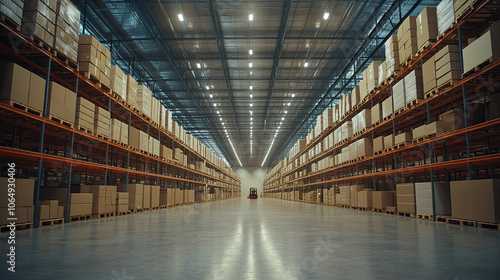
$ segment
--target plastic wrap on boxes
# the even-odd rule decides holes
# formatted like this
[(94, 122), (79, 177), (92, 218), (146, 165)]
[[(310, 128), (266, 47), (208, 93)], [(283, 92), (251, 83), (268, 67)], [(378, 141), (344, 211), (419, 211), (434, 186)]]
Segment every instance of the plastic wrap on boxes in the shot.
[(57, 9), (56, 30), (54, 40), (54, 47), (58, 52), (64, 54), (68, 58), (74, 62), (77, 62), (79, 34), (80, 16), (80, 12), (76, 6), (69, 0), (58, 0)]
[(405, 93), (405, 86), (404, 79), (402, 79), (394, 85), (393, 90), (394, 110), (394, 111), (398, 111), (406, 106)]
[(387, 76), (387, 65), (386, 61), (385, 61), (381, 63), (378, 68), (378, 83), (379, 85), (383, 83), (386, 80)]
[(368, 67), (368, 72), (367, 70), (368, 75), (367, 80), (367, 91), (370, 92), (377, 86), (378, 86), (379, 82), (378, 77), (379, 79), (379, 67), (382, 63), (382, 61), (372, 61), (372, 62)]
[(21, 1), (5, 0), (0, 3), (0, 13), (4, 15), (10, 19), (14, 22), (19, 26), (21, 26), (22, 22), (23, 11), (24, 5), (24, 1)]
[(422, 72), (420, 69), (416, 69), (409, 73), (404, 79), (404, 84), (405, 90), (404, 88), (405, 96), (405, 105), (415, 100), (419, 100), (423, 99), (423, 83)]
[(137, 104), (140, 111), (148, 117), (151, 118), (152, 98), (152, 94), (151, 90), (144, 85), (139, 85), (137, 88)]
[(396, 35), (392, 35), (385, 43), (385, 52), (387, 72), (387, 77), (389, 77), (393, 74), (400, 71), (399, 51), (399, 47), (397, 37)]
[(137, 101), (137, 89), (138, 85), (136, 80), (130, 75), (126, 75), (127, 79), (127, 100), (126, 98), (127, 103), (132, 107), (130, 108), (138, 108)]
[(111, 88), (122, 100), (126, 100), (126, 83), (124, 83), (124, 76), (125, 76), (123, 72), (118, 66), (112, 64), (110, 77), (111, 81)]
[(360, 94), (360, 88), (357, 84), (353, 89), (351, 95), (351, 100), (353, 107), (361, 103)]
[(438, 4), (436, 14), (437, 12), (437, 18), (438, 34), (441, 34), (448, 30), (453, 24), (455, 20), (454, 1), (455, 0), (443, 0)]
[(384, 119), (388, 117), (392, 116), (393, 111), (392, 104), (392, 98), (390, 97), (386, 99), (381, 103), (382, 105), (382, 116)]
[(22, 19), (22, 27), (21, 31), (25, 36), (34, 37), (43, 42), (46, 46), (53, 47), (55, 31), (56, 15), (57, 2), (53, 1), (27, 0), (24, 3), (24, 7)]
[(355, 142), (357, 147), (356, 150), (358, 159), (359, 158), (364, 157), (368, 157), (373, 155), (373, 142), (371, 138), (365, 137), (367, 138), (362, 138)]

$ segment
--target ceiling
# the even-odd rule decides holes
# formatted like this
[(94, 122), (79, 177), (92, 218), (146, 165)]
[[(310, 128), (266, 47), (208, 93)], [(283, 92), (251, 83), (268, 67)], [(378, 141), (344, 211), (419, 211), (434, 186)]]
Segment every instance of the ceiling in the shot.
[[(316, 116), (326, 108), (336, 103), (341, 94), (351, 91), (362, 71), (372, 60), (384, 60), (383, 42), (388, 35), (393, 34), (406, 14), (417, 14), (426, 6), (435, 6), (440, 1), (376, 1), (372, 0), (338, 1), (238, 1), (231, 0), (177, 1), (153, 0), (129, 1), (72, 0), (82, 11), (81, 32), (97, 36), (113, 53), (112, 63), (120, 65), (125, 72), (134, 75), (138, 81), (148, 85), (184, 128), (233, 166), (272, 166), (283, 157), (299, 138), (303, 138), (315, 124)], [(253, 13), (253, 21), (248, 20)]]

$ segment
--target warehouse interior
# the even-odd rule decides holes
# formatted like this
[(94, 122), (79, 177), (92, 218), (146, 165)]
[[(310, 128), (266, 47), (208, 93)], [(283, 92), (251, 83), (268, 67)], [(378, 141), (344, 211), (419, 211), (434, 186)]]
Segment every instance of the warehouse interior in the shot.
[[(500, 2), (493, 0), (278, 0), (274, 1), (184, 0), (1, 0), (0, 7), (0, 216), (2, 263), (0, 279), (332, 279), (408, 279), (497, 279), (500, 256), (500, 145)], [(250, 188), (257, 188), (257, 199), (250, 195)]]

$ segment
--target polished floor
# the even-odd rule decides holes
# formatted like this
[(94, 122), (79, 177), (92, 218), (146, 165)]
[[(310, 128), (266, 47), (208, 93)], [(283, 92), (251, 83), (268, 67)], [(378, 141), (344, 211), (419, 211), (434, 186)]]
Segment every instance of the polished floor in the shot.
[[(207, 203), (106, 219), (89, 221), (17, 232), (16, 273), (7, 273), (4, 260), (0, 274), (0, 279), (103, 279), (120, 280), (167, 279), (500, 279), (500, 235), (498, 231), (481, 230), (375, 213), (271, 199), (246, 200), (238, 199)], [(6, 250), (6, 235), (2, 233), (2, 250)]]

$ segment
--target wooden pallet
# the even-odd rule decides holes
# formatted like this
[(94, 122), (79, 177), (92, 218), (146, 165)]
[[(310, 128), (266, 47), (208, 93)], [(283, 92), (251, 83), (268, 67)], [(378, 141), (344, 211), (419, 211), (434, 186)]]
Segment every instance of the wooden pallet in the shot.
[(431, 98), (438, 93), (437, 89), (434, 89), (424, 94), (424, 99), (428, 99)]
[(143, 208), (143, 210), (142, 208), (143, 212), (151, 211), (151, 208)]
[(21, 32), (21, 26), (19, 25), (13, 20), (9, 17), (1, 13), (0, 14), (0, 21), (4, 22), (5, 23), (11, 27), (15, 29), (19, 32)]
[(454, 85), (460, 81), (457, 80), (450, 80), (440, 85), (436, 88), (436, 91), (439, 92), (445, 90), (445, 89)]
[(161, 208), (157, 207), (152, 207), (151, 210), (159, 210)]
[(81, 131), (91, 134), (93, 134), (93, 130), (88, 129), (79, 125), (77, 125), (76, 128)]
[(116, 216), (119, 216), (128, 215), (131, 213), (128, 211), (126, 212), (116, 212)]
[(103, 83), (102, 83), (100, 79), (89, 72), (80, 71), (80, 72), (86, 79), (90, 81), (94, 84), (99, 88), (105, 92), (109, 94), (111, 94), (112, 91), (110, 87), (107, 85)]
[(397, 212), (398, 217), (399, 216), (406, 217), (415, 218), (415, 213), (398, 212)]
[(429, 215), (417, 214), (417, 219), (428, 220), (433, 221), (433, 215)]
[(371, 208), (362, 207), (358, 207), (358, 210), (363, 211), (371, 211)]
[(407, 103), (405, 108), (408, 109), (409, 109), (415, 106), (420, 102), (423, 100), (418, 98), (414, 100), (413, 100), (408, 103)]
[(49, 115), (49, 119), (56, 122), (71, 128), (73, 128), (73, 123), (71, 122), (69, 122), (58, 117), (57, 116)]
[(387, 212), (383, 209), (378, 209), (372, 208), (371, 211), (373, 212), (380, 213), (384, 213)]
[(92, 218), (94, 219), (98, 219), (105, 218), (113, 217), (115, 216), (115, 212), (112, 212), (108, 213), (96, 213), (92, 214)]
[(412, 142), (403, 142), (405, 143), (401, 143), (399, 144), (394, 146), (395, 150), (396, 149), (404, 148), (406, 145), (412, 144)]
[[(17, 224), (16, 222), (15, 227), (15, 231), (23, 230), (28, 229), (32, 229), (33, 227), (33, 223), (25, 223)], [(0, 232), (10, 232), (11, 230), (11, 228), (7, 225), (5, 225), (0, 227)]]
[(27, 36), (29, 40), (30, 40), (35, 44), (41, 48), (48, 51), (48, 52), (52, 52), (51, 51), (53, 47), (49, 44), (44, 41), (34, 34)]
[(405, 107), (402, 108), (394, 112), (394, 115), (398, 115), (404, 112), (406, 109)]
[(425, 45), (422, 45), (418, 51), (419, 56), (420, 55), (422, 54), (434, 45), (436, 41), (436, 39), (429, 39), (428, 41), (423, 44)]
[(130, 209), (130, 211), (129, 209), (130, 213), (135, 213), (144, 212), (144, 209)]
[(160, 205), (160, 209), (165, 209), (170, 207), (167, 205)]
[(97, 137), (105, 140), (109, 140), (109, 137), (106, 136), (98, 133), (96, 135)]
[(32, 114), (38, 116), (42, 116), (42, 112), (36, 109), (32, 108), (28, 106), (13, 100), (9, 100), (8, 103), (9, 105), (13, 107), (21, 110)]
[(374, 155), (378, 155), (384, 153), (384, 150), (379, 151), (375, 152), (374, 151)]
[(70, 217), (70, 222), (84, 221), (89, 220), (91, 219), (91, 215), (81, 215), (77, 216), (74, 216)]
[(477, 222), (475, 221), (468, 220), (456, 218), (450, 217), (446, 219), (446, 223), (449, 224), (453, 224), (463, 226), (476, 227)]
[(459, 14), (457, 15), (455, 15), (455, 19), (457, 22), (461, 20), (461, 19), (465, 17), (469, 14), (474, 10), (474, 5), (479, 1), (475, 0), (468, 0), (467, 3), (469, 6)]
[(391, 115), (383, 118), (384, 123), (386, 121), (387, 121), (392, 118), (392, 113)]
[(445, 223), (447, 222), (447, 218), (449, 218), (449, 216), (436, 216), (436, 220), (437, 222), (441, 222)]
[(496, 57), (492, 57), (488, 59), (479, 64), (475, 67), (472, 69), (462, 74), (462, 78), (465, 78), (477, 72), (491, 64), (495, 63), (496, 61), (500, 60), (500, 58)]
[(398, 213), (394, 211), (385, 210), (386, 215), (387, 214), (395, 215)]
[(393, 147), (388, 147), (390, 148), (387, 148), (383, 151), (387, 153), (388, 152), (392, 151), (393, 149)]
[(487, 229), (498, 230), (499, 230), (499, 224), (490, 223), (484, 222), (477, 222), (476, 224), (477, 228)]
[(41, 219), (39, 227), (47, 226), (51, 226), (59, 224), (63, 224), (64, 222), (64, 218), (57, 218), (59, 219), (42, 220)]
[(76, 71), (78, 71), (79, 67), (79, 64), (66, 56), (65, 54), (59, 51), (54, 49), (52, 52), (52, 54), (60, 60), (67, 66), (75, 70)]

